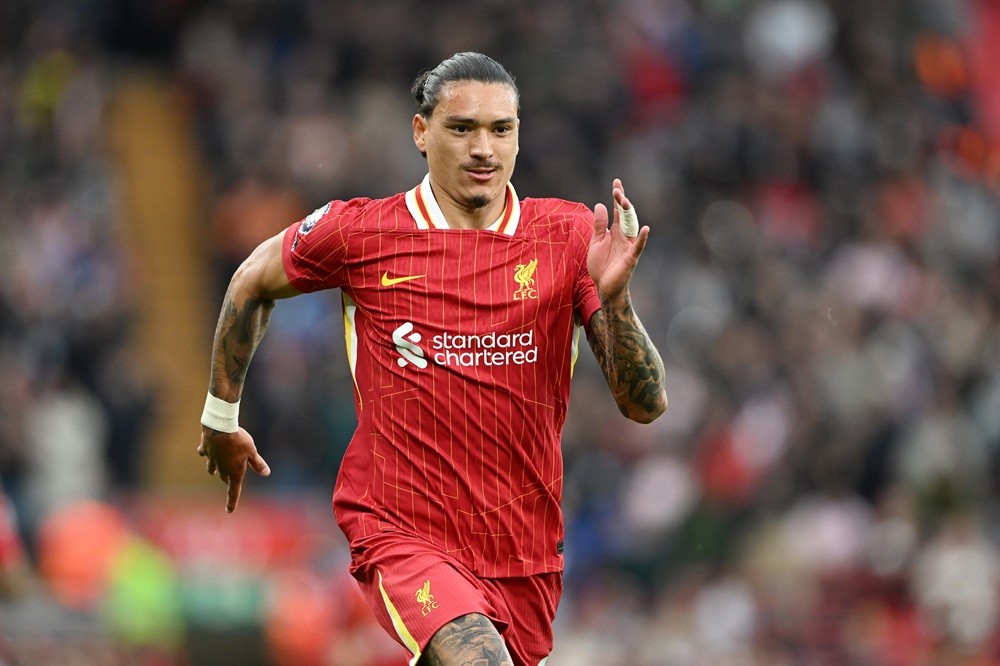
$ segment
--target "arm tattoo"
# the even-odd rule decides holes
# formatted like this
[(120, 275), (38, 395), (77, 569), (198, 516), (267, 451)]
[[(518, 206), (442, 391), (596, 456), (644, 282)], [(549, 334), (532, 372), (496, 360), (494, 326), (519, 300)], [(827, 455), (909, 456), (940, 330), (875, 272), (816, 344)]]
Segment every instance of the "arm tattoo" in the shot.
[(451, 621), (434, 634), (419, 662), (420, 666), (513, 666), (513, 661), (500, 635), (489, 619), (479, 613), (471, 613)]
[(590, 320), (588, 338), (596, 358), (606, 378), (620, 410), (625, 416), (639, 420), (651, 420), (660, 414), (665, 407), (663, 400), (665, 395), (663, 380), (665, 372), (661, 357), (634, 312), (630, 299), (626, 296), (624, 308), (614, 308), (605, 301), (601, 310), (597, 311)]
[(244, 297), (240, 300), (231, 288), (225, 296), (221, 314), (217, 325), (213, 347), (213, 357), (210, 384), (210, 392), (219, 398), (232, 402), (239, 400), (250, 361), (267, 328), (274, 305), (274, 300), (255, 297)]

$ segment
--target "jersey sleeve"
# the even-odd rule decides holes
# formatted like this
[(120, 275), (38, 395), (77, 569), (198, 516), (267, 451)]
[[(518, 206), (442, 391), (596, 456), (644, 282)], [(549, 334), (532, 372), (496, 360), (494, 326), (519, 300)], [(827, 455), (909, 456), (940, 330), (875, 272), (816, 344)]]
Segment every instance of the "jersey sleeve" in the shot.
[(601, 307), (601, 303), (597, 288), (587, 268), (587, 255), (593, 230), (591, 212), (586, 206), (581, 206), (581, 210), (574, 219), (574, 236), (573, 241), (579, 264), (574, 292), (574, 310), (576, 317), (584, 326), (589, 328), (590, 317)]
[(362, 217), (368, 199), (353, 199), (349, 201), (332, 201), (286, 229), (283, 240), (282, 257), (284, 268), (290, 284), (301, 293), (345, 286), (346, 280), (349, 247), (348, 238)]

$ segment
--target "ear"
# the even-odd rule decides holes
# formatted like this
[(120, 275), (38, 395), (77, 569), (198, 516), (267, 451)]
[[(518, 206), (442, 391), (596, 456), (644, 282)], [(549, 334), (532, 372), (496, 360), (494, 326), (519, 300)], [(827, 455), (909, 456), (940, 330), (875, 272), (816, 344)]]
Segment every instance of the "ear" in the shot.
[(414, 115), (412, 122), (414, 143), (421, 153), (426, 153), (426, 133), (428, 128), (427, 121), (420, 113)]

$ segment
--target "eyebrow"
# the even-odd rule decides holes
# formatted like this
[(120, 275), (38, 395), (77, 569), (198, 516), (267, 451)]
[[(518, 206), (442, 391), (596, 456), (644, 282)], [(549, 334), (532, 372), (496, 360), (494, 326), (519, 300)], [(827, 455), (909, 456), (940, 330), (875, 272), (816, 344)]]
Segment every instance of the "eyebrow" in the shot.
[[(480, 124), (480, 120), (471, 117), (447, 116), (444, 122), (460, 123), (474, 125)], [(495, 120), (489, 123), (491, 125), (511, 124), (516, 121), (516, 117), (507, 117)]]

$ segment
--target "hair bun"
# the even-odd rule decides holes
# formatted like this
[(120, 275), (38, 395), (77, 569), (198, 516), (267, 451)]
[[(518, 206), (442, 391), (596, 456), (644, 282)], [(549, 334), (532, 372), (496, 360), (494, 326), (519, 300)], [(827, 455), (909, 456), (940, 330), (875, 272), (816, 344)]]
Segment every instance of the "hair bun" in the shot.
[(423, 105), (425, 101), (425, 89), (427, 80), (431, 74), (431, 70), (427, 70), (419, 75), (411, 87), (411, 93), (419, 105)]

